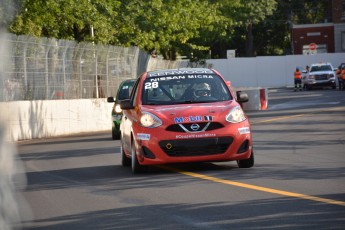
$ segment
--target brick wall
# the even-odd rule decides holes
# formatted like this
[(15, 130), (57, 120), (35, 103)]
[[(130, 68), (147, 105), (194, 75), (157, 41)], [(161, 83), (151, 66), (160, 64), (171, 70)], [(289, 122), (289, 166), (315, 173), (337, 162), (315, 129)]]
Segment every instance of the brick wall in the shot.
[(333, 23), (328, 23), (324, 24), (302, 25), (295, 25), (292, 32), (292, 36), (294, 49), (294, 54), (303, 54), (303, 45), (308, 45), (312, 43), (319, 44), (326, 44), (327, 46), (327, 53), (333, 53), (335, 52), (334, 41), (334, 27)]

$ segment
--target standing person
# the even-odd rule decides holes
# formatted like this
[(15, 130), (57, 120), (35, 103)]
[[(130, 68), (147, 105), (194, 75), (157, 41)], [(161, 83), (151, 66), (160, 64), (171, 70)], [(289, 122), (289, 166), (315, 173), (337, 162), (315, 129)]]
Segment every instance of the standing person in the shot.
[(339, 66), (336, 71), (336, 76), (338, 80), (338, 84), (339, 90), (342, 90), (343, 86), (342, 73), (341, 75), (342, 70), (341, 66)]
[(309, 71), (309, 66), (307, 64), (306, 69), (307, 74)]
[(341, 71), (339, 81), (339, 90), (345, 90), (345, 66), (344, 66)]
[(296, 68), (295, 72), (294, 73), (294, 84), (295, 86), (294, 91), (297, 91), (299, 89), (301, 92), (302, 90), (301, 86), (302, 82), (301, 77), (302, 77), (301, 70), (300, 72), (299, 68)]

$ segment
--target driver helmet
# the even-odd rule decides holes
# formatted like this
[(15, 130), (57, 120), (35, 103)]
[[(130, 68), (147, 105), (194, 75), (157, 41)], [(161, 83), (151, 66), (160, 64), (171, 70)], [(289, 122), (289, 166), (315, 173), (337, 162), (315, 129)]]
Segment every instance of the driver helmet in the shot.
[(194, 95), (195, 97), (210, 96), (211, 94), (211, 88), (209, 84), (205, 83), (201, 83), (197, 84), (194, 88)]

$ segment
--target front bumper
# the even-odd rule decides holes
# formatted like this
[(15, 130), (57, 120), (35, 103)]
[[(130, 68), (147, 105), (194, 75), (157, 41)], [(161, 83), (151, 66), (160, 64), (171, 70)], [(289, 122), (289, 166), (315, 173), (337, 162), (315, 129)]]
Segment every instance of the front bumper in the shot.
[(334, 87), (336, 84), (335, 80), (331, 79), (333, 80), (310, 80), (306, 81), (306, 83), (305, 84), (312, 87), (322, 87), (329, 86)]
[[(193, 162), (227, 161), (247, 159), (250, 157), (252, 150), (252, 138), (249, 125), (247, 121), (240, 124), (232, 124), (230, 129), (225, 127), (221, 129), (207, 132), (180, 134), (174, 132), (170, 132), (162, 129), (150, 129), (141, 127), (137, 130), (135, 130), (134, 140), (140, 164), (145, 165), (176, 163)], [(239, 130), (247, 130), (244, 132)]]

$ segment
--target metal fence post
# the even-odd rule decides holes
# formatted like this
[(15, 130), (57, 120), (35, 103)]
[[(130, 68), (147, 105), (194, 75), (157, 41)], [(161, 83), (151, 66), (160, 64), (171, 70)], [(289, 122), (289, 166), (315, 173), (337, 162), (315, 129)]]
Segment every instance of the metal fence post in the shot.
[(45, 99), (49, 99), (49, 93), (48, 89), (49, 85), (49, 70), (48, 55), (50, 47), (48, 46), (46, 46), (45, 49)]
[(80, 93), (80, 98), (83, 98), (83, 94), (82, 79), (82, 59), (80, 54), (79, 59), (79, 64), (78, 62), (79, 66), (79, 69), (80, 67), (79, 72), (79, 77)]

